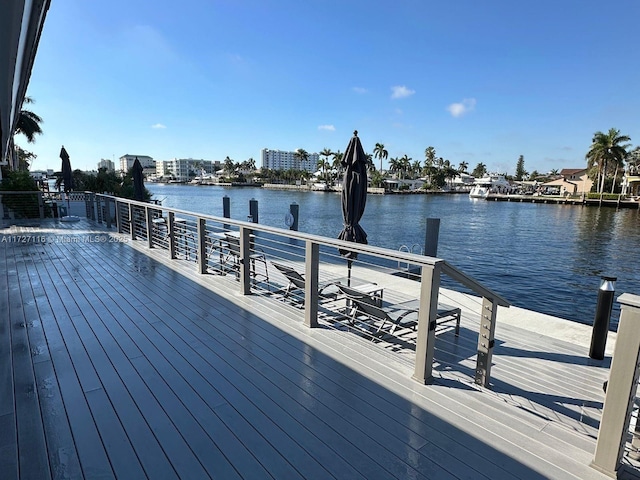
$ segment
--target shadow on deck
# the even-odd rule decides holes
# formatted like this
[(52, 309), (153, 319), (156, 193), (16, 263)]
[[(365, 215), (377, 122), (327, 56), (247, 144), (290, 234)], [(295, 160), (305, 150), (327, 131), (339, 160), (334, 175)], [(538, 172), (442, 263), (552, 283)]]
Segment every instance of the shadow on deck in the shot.
[[(220, 277), (185, 274), (192, 264), (165, 261), (137, 250), (120, 238), (82, 222), (74, 226), (53, 224), (50, 229), (4, 230), (0, 235), (46, 235), (45, 242), (0, 241), (0, 311), (10, 313), (0, 319), (0, 470), (3, 478), (356, 478), (592, 479), (607, 478), (587, 466), (593, 453), (596, 415), (584, 421), (568, 403), (592, 402), (588, 408), (600, 409), (594, 386), (606, 376), (606, 365), (590, 366), (568, 345), (558, 352), (534, 352), (520, 332), (508, 329), (496, 350), (492, 391), (472, 385), (474, 362), (457, 351), (448, 362), (443, 349), (434, 384), (425, 387), (407, 378), (405, 365), (380, 348), (333, 329), (307, 329), (301, 325), (301, 313), (267, 297), (236, 295), (234, 282)], [(535, 370), (542, 361), (570, 375), (577, 364), (590, 374), (585, 384), (559, 393), (559, 383), (535, 383), (531, 373), (517, 371), (520, 359)], [(473, 334), (462, 334), (458, 348), (467, 349)]]

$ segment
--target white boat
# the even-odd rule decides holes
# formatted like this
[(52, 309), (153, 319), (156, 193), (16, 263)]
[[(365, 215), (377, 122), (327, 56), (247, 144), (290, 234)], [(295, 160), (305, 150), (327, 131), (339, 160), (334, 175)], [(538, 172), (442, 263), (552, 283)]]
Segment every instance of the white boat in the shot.
[(469, 194), (469, 198), (486, 198), (491, 193), (505, 193), (509, 192), (511, 188), (511, 184), (507, 181), (503, 175), (495, 174), (490, 174), (486, 176), (475, 180), (472, 188)]

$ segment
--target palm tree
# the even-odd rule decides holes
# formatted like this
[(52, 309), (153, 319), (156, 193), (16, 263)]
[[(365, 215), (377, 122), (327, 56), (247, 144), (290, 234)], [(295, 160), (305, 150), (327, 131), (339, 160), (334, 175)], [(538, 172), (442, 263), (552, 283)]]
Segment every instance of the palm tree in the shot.
[[(301, 165), (302, 165), (307, 161), (309, 157), (309, 153), (305, 150), (301, 148), (300, 148), (294, 153), (294, 157), (299, 161), (301, 167)], [(304, 168), (299, 168), (302, 169)]]
[(328, 148), (324, 148), (319, 154), (320, 156), (325, 157), (326, 160), (333, 155), (333, 152)]
[(467, 173), (468, 163), (464, 161), (463, 161), (459, 163), (458, 173)]
[[(35, 136), (43, 133), (39, 124), (43, 121), (41, 117), (34, 113), (28, 110), (22, 109), (19, 115), (17, 125), (14, 134), (23, 134), (29, 143), (35, 142)], [(27, 96), (24, 99), (23, 105), (35, 103), (33, 99)]]
[(332, 157), (333, 155), (333, 161), (331, 165), (338, 173), (339, 174), (342, 170), (342, 162), (344, 155), (344, 153), (343, 153), (338, 150), (337, 152), (333, 152)]
[(372, 155), (367, 153), (366, 156), (367, 170), (370, 172), (375, 172), (376, 170), (375, 164), (374, 164)]
[(483, 163), (478, 163), (474, 169), (472, 173), (472, 177), (480, 178), (484, 176), (487, 172), (487, 168), (485, 164)]
[(376, 144), (374, 148), (374, 157), (380, 160), (380, 172), (382, 172), (382, 160), (388, 158), (388, 151), (385, 149), (384, 144), (380, 143), (376, 143)]
[(425, 167), (429, 167), (433, 166), (435, 161), (436, 155), (436, 151), (434, 147), (430, 146), (425, 149)]
[(235, 170), (235, 162), (228, 156), (227, 156), (224, 161), (224, 172), (229, 176), (231, 176)]
[(394, 157), (389, 160), (389, 169), (391, 173), (397, 173), (401, 171), (401, 161), (398, 157)]
[(621, 145), (621, 143), (630, 141), (630, 137), (625, 135), (621, 135), (618, 129), (612, 128), (606, 133), (599, 131), (594, 134), (591, 147), (586, 156), (589, 168), (593, 171), (597, 170), (597, 183), (598, 181), (597, 193), (603, 193), (605, 177), (610, 169), (615, 168), (614, 185), (617, 174), (618, 168), (622, 165), (627, 154), (626, 150), (631, 146), (628, 144)]
[(412, 159), (405, 154), (400, 160), (401, 164), (402, 178), (406, 178), (407, 173), (410, 171), (411, 167), (411, 163)]
[(422, 168), (420, 160), (416, 160), (411, 164), (411, 168), (412, 178), (414, 178), (419, 177), (421, 174)]
[(317, 162), (317, 168), (323, 172), (323, 177), (326, 183), (326, 172), (327, 170), (330, 166), (328, 159), (320, 158)]

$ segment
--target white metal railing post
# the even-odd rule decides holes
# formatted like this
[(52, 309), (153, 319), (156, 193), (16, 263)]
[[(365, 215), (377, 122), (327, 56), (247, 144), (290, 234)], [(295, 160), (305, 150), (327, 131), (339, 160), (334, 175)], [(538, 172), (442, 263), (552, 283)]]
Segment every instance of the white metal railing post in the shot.
[(620, 467), (623, 454), (638, 382), (640, 353), (640, 296), (626, 293), (617, 298), (621, 306), (621, 311), (613, 356), (600, 424), (594, 457), (590, 466), (616, 479), (616, 472)]
[(44, 210), (43, 195), (41, 191), (39, 191), (38, 194), (38, 201), (39, 213), (39, 217), (40, 219), (44, 219)]
[(118, 233), (122, 233), (124, 232), (123, 227), (122, 212), (121, 211), (120, 202), (117, 200), (114, 201), (115, 205), (115, 211), (116, 215), (117, 229)]
[(168, 238), (170, 258), (172, 259), (176, 259), (176, 246), (175, 223), (175, 216), (174, 212), (168, 212), (168, 226), (167, 224), (168, 232)]
[(247, 295), (251, 293), (250, 251), (251, 246), (250, 243), (251, 230), (245, 227), (240, 227), (240, 235), (239, 246), (240, 250), (239, 267), (239, 277), (242, 295)]
[[(104, 198), (105, 207), (106, 219), (106, 224), (107, 228), (111, 228), (111, 209), (110, 204), (111, 206), (111, 200), (108, 198)], [(115, 201), (114, 204), (114, 208), (116, 208), (115, 205)]]
[(96, 203), (97, 219), (98, 223), (103, 223), (104, 217), (103, 219), (102, 202), (102, 198), (100, 195), (96, 195), (95, 199)]
[(131, 241), (136, 239), (134, 212), (134, 208), (132, 203), (128, 203), (129, 220)]
[(206, 246), (206, 220), (203, 218), (198, 218), (197, 229), (197, 250), (198, 270), (200, 274), (205, 274), (207, 269)]
[(318, 302), (319, 296), (318, 292), (319, 284), (319, 244), (307, 239), (305, 253), (305, 290), (304, 294), (305, 298), (305, 325), (310, 328), (318, 327)]
[(90, 203), (91, 211), (91, 220), (94, 221), (96, 220), (96, 194), (92, 191), (90, 195), (90, 199), (91, 205)]
[(435, 333), (441, 270), (440, 262), (431, 266), (423, 265), (421, 275), (420, 302), (418, 317), (418, 322), (416, 344), (416, 356), (414, 373), (412, 378), (420, 383), (425, 384), (432, 378), (432, 368), (434, 356), (435, 344)]
[(480, 322), (480, 330), (478, 336), (477, 357), (476, 362), (475, 383), (485, 387), (489, 387), (490, 381), (490, 373), (492, 362), (492, 355), (494, 350), (497, 308), (497, 304), (491, 299), (483, 297)]
[(148, 248), (153, 248), (153, 232), (152, 228), (153, 224), (153, 211), (154, 210), (145, 205), (145, 214), (146, 224), (147, 240)]

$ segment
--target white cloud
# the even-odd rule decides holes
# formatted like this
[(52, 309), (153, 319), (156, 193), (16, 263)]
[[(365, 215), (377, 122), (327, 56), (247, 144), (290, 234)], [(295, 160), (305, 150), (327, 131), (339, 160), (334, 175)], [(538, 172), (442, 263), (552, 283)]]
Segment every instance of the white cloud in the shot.
[(353, 87), (352, 89), (355, 93), (360, 94), (364, 94), (368, 93), (368, 90), (364, 88), (360, 87)]
[(399, 99), (408, 97), (414, 94), (415, 94), (415, 90), (412, 90), (403, 85), (404, 86), (395, 86), (391, 87), (392, 92), (391, 99)]
[(319, 127), (318, 125), (318, 130), (333, 131), (335, 131), (335, 126), (333, 125), (320, 125)]
[(447, 109), (453, 117), (459, 117), (464, 115), (474, 110), (477, 102), (475, 98), (468, 99), (463, 99), (462, 102), (454, 103), (450, 104)]
[(158, 123), (153, 125), (152, 124), (151, 128), (156, 129), (165, 129), (167, 128), (164, 124)]

